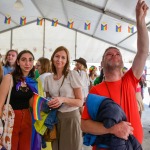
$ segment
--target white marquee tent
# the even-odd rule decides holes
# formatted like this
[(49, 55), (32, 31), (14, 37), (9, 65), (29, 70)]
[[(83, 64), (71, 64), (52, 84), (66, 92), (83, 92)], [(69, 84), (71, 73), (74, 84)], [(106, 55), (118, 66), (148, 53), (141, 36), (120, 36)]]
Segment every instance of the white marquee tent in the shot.
[[(121, 49), (122, 54), (125, 62), (131, 62), (135, 56), (136, 50), (136, 43), (137, 35), (135, 17), (135, 8), (137, 0), (70, 0), (22, 0), (24, 8), (23, 10), (17, 10), (13, 7), (16, 0), (0, 0), (0, 52), (3, 56), (8, 49), (16, 49), (20, 51), (24, 49), (28, 49), (32, 51), (37, 59), (42, 56), (49, 58), (57, 46), (63, 45), (68, 48), (70, 52), (71, 56), (71, 61), (77, 58), (82, 57), (86, 59), (90, 63), (98, 63), (101, 61), (102, 55), (105, 49), (110, 46), (115, 46)], [(90, 30), (84, 30), (84, 25), (87, 20), (91, 22)], [(150, 32), (150, 12), (149, 10), (146, 20), (148, 29)], [(74, 21), (74, 25), (72, 29), (67, 28), (68, 20), (71, 19)], [(11, 15), (11, 24), (5, 24), (4, 21), (7, 15)], [(37, 25), (37, 20), (38, 16), (44, 18), (42, 26)], [(20, 25), (20, 17), (26, 16), (26, 25)], [(58, 24), (56, 27), (52, 26), (52, 22), (53, 18), (58, 18)], [(132, 24), (134, 27), (133, 33), (128, 33), (128, 26)], [(107, 24), (107, 30), (101, 30), (101, 24)], [(116, 25), (121, 25), (121, 32), (116, 32)], [(146, 0), (146, 1), (150, 8), (150, 1)]]

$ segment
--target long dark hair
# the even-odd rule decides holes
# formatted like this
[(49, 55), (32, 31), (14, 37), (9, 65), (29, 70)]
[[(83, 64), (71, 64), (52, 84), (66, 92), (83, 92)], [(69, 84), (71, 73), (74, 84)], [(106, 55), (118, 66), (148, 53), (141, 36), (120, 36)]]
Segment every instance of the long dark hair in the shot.
[[(19, 53), (15, 50), (12, 49), (8, 51), (7, 52), (5, 56), (5, 65), (3, 66), (7, 66), (5, 67), (10, 66), (9, 62), (7, 60), (8, 54), (11, 52), (15, 52), (17, 56), (18, 54)], [(15, 62), (14, 66), (14, 68), (16, 64)]]
[(51, 63), (52, 67), (51, 65), (52, 69), (52, 72), (55, 74), (57, 74), (56, 69), (53, 62), (54, 55), (58, 52), (63, 51), (65, 51), (67, 56), (67, 61), (65, 66), (64, 67), (63, 71), (63, 75), (66, 77), (68, 73), (70, 65), (70, 58), (68, 49), (63, 46), (61, 46), (57, 48), (54, 52), (51, 57)]
[[(20, 52), (17, 57), (15, 70), (12, 72), (12, 74), (16, 81), (24, 80), (22, 71), (20, 67), (17, 63), (17, 61), (19, 61), (22, 55), (26, 53), (28, 53), (32, 55), (34, 61), (34, 56), (31, 51), (27, 50), (24, 50)], [(28, 77), (34, 78), (34, 66), (30, 71)]]

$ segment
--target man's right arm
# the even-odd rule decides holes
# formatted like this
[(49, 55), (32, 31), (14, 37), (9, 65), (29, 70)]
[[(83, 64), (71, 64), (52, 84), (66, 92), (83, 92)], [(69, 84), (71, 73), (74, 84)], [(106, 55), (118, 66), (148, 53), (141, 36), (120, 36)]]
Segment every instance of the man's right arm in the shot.
[(127, 140), (129, 135), (131, 134), (132, 136), (133, 132), (133, 126), (132, 128), (131, 123), (123, 121), (117, 124), (112, 127), (107, 129), (107, 128), (104, 127), (102, 123), (94, 121), (90, 119), (81, 119), (81, 128), (83, 132), (88, 133), (95, 135), (111, 134), (113, 134), (118, 137), (123, 139)]
[[(129, 134), (133, 134), (133, 126), (132, 128), (131, 123), (123, 121), (119, 123), (108, 129), (104, 127), (104, 125), (100, 122), (93, 121), (90, 116), (88, 112), (87, 106), (85, 105), (82, 115), (81, 124), (81, 128), (83, 132), (88, 133), (95, 135), (112, 134), (113, 134), (118, 137), (126, 140), (128, 139)], [(94, 86), (90, 91), (90, 93), (94, 93), (92, 94), (98, 93), (95, 90)]]

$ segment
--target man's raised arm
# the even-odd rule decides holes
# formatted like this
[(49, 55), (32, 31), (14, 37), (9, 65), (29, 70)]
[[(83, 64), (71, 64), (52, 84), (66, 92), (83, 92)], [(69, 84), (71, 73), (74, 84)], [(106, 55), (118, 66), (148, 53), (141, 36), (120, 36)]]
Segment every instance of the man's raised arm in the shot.
[(136, 14), (137, 30), (137, 53), (133, 62), (132, 67), (133, 72), (136, 78), (139, 79), (141, 76), (142, 75), (146, 60), (148, 56), (149, 48), (149, 40), (148, 33), (145, 21), (145, 18), (147, 14), (148, 7), (145, 2), (146, 1), (140, 0), (138, 0), (136, 7)]

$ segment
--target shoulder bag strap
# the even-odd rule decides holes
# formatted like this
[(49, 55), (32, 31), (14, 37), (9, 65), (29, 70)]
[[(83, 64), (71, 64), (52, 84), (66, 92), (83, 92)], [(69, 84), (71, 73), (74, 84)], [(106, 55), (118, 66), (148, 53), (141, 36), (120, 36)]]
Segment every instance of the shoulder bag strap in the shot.
[(7, 107), (10, 101), (10, 97), (13, 84), (13, 81), (12, 76), (11, 74), (11, 78), (9, 90), (6, 102)]

